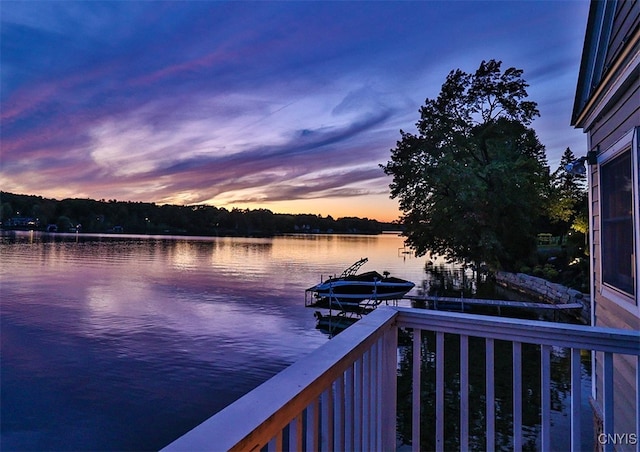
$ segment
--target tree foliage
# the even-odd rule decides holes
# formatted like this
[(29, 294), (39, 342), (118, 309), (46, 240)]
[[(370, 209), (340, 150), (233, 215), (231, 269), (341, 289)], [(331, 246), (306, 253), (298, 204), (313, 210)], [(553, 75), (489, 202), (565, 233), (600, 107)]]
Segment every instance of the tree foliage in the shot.
[(500, 60), (482, 61), (475, 73), (469, 74), (458, 69), (449, 73), (437, 99), (427, 99), (421, 109), (416, 134), (400, 131), (401, 139), (391, 151), (391, 159), (383, 168), (386, 174), (392, 176), (391, 196), (399, 200), (408, 243), (422, 256), (428, 251), (443, 255), (453, 260), (484, 262), (495, 267), (510, 268), (523, 261), (535, 250), (535, 221), (544, 208), (544, 193), (548, 178), (545, 149), (529, 125), (539, 113), (535, 102), (527, 101), (526, 83), (522, 78), (522, 70), (511, 67), (502, 72)]
[(566, 171), (565, 167), (570, 163), (576, 160), (576, 157), (570, 148), (567, 148), (562, 155), (559, 166), (551, 175), (548, 199), (548, 216), (553, 228), (553, 232), (561, 237), (565, 235), (572, 229), (583, 234), (587, 232), (588, 220), (588, 212), (586, 182), (586, 176), (582, 174), (572, 174)]

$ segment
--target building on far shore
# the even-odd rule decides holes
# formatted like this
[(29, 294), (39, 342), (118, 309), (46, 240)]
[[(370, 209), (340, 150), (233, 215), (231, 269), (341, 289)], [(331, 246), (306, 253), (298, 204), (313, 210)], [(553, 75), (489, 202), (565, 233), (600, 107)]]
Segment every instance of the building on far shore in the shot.
[[(640, 183), (639, 178), (640, 156), (640, 1), (591, 1), (571, 125), (583, 129), (588, 138), (587, 155), (580, 160), (587, 165), (587, 177), (589, 186), (591, 279), (591, 320), (593, 326), (640, 330)], [(626, 395), (636, 393), (636, 374), (637, 360), (629, 356), (620, 356), (613, 360), (613, 396), (616, 408), (613, 418), (615, 433), (638, 433), (636, 422), (640, 403)], [(601, 416), (604, 396), (603, 381), (603, 353), (597, 353), (594, 360), (593, 405), (596, 416)]]

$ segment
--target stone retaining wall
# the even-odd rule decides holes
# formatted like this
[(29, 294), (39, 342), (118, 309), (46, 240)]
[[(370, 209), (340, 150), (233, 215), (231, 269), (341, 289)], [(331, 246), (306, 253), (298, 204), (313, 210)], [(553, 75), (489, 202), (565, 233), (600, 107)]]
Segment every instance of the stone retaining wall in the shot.
[(588, 294), (584, 294), (579, 291), (533, 276), (521, 273), (496, 272), (495, 276), (497, 284), (514, 291), (519, 292), (542, 302), (554, 304), (579, 303), (583, 306), (579, 317), (587, 324), (590, 324), (590, 299)]

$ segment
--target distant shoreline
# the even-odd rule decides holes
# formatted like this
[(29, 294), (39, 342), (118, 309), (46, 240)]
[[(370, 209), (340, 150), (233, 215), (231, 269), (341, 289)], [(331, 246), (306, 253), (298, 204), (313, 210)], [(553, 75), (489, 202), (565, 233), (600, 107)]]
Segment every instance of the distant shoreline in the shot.
[(7, 236), (12, 234), (21, 233), (21, 235), (32, 233), (53, 238), (57, 237), (64, 238), (70, 238), (77, 237), (81, 238), (132, 239), (143, 239), (170, 240), (175, 239), (206, 240), (218, 238), (269, 238), (299, 236), (312, 236), (316, 235), (325, 236), (329, 235), (344, 236), (400, 235), (402, 231), (385, 231), (378, 233), (295, 233), (279, 233), (268, 236), (252, 235), (216, 235), (218, 236), (208, 235), (160, 234), (128, 233), (98, 232), (49, 232), (41, 230), (27, 229), (10, 229), (0, 228), (0, 236)]
[(0, 192), (0, 228), (4, 230), (34, 230), (52, 233), (81, 233), (163, 235), (268, 237), (284, 234), (298, 233), (303, 234), (345, 234), (376, 235), (387, 231), (402, 232), (400, 224), (355, 217), (343, 217), (335, 219), (329, 215), (325, 216), (309, 214), (278, 214), (266, 209), (229, 209), (206, 205), (184, 206), (113, 200), (98, 200), (72, 198), (60, 200), (44, 198), (39, 196)]

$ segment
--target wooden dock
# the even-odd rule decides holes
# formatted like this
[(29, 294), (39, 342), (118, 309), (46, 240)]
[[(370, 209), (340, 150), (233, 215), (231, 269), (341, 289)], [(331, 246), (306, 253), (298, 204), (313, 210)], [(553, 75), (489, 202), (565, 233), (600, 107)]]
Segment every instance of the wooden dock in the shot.
[(579, 303), (571, 303), (557, 304), (541, 303), (525, 301), (510, 301), (504, 300), (482, 299), (458, 298), (449, 297), (419, 296), (405, 296), (405, 298), (415, 302), (430, 303), (437, 309), (438, 304), (450, 306), (455, 306), (462, 308), (465, 306), (491, 306), (509, 308), (533, 309), (550, 310), (565, 310), (582, 309), (583, 305)]

